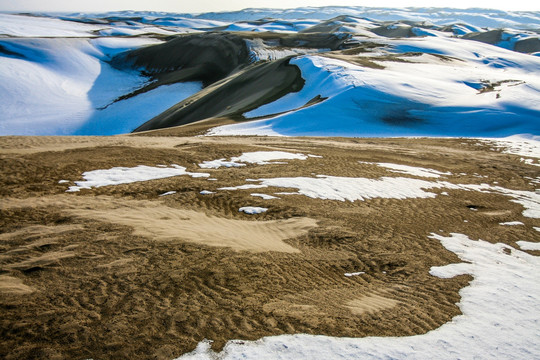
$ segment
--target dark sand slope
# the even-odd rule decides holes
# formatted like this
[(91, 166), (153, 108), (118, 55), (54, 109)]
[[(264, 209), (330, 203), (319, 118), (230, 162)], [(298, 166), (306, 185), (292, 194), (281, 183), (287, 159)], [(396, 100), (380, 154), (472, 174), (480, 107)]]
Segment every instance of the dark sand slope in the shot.
[(243, 113), (276, 100), (288, 93), (299, 91), (304, 83), (299, 69), (295, 66), (289, 64), (289, 57), (277, 61), (255, 65), (241, 72), (219, 82), (207, 88), (193, 96), (181, 102), (137, 128), (134, 132), (158, 129), (188, 124), (197, 121), (215, 117), (240, 117)]
[(407, 38), (416, 36), (412, 31), (412, 26), (405, 24), (397, 24), (393, 25), (389, 25), (381, 26), (371, 30), (374, 33), (380, 36), (392, 38)]
[[(483, 42), (488, 44), (495, 45), (503, 41), (505, 37), (508, 33), (503, 29), (497, 29), (479, 33), (472, 33), (464, 35), (462, 38), (472, 40)], [(518, 52), (531, 54), (540, 51), (540, 39), (537, 37), (530, 37), (522, 40), (517, 40), (513, 46), (513, 50)]]
[(119, 54), (110, 61), (113, 66), (120, 69), (133, 68), (140, 70), (145, 74), (151, 76), (155, 81), (125, 97), (130, 97), (153, 89), (163, 85), (186, 81), (200, 81), (207, 86), (226, 77), (249, 64), (249, 52), (243, 39), (235, 35), (227, 33), (203, 33), (176, 37), (162, 44), (144, 47)]
[(478, 41), (489, 44), (493, 45), (502, 41), (502, 37), (504, 33), (504, 29), (494, 29), (496, 30), (491, 30), (486, 32), (480, 33), (472, 33), (464, 35), (462, 38), (467, 39)]
[[(357, 41), (353, 40), (350, 34), (340, 33), (333, 33), (320, 31), (315, 27), (311, 27), (298, 33), (285, 33), (263, 32), (251, 32), (243, 31), (235, 32), (235, 34), (245, 39), (261, 39), (268, 45), (274, 47), (318, 49), (322, 49), (339, 50), (351, 47), (351, 44), (356, 45)], [(312, 31), (311, 29), (316, 29)]]
[(515, 43), (514, 50), (515, 51), (523, 53), (530, 53), (539, 52), (540, 50), (540, 38), (526, 38), (528, 39), (520, 40)]

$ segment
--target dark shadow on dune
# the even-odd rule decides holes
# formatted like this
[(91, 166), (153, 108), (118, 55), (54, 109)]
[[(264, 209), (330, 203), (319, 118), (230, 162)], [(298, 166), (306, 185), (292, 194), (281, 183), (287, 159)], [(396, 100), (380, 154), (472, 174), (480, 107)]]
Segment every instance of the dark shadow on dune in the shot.
[(504, 29), (494, 29), (496, 30), (485, 31), (487, 32), (475, 33), (470, 33), (462, 36), (463, 39), (474, 40), (493, 45), (502, 41), (502, 37), (504, 33)]
[(515, 51), (523, 53), (531, 53), (540, 52), (540, 38), (536, 38), (532, 37), (534, 38), (530, 38), (518, 41), (515, 43), (514, 50)]
[(16, 51), (11, 50), (7, 48), (7, 47), (0, 43), (0, 55), (4, 56), (9, 57), (20, 59), (27, 59), (25, 55)]
[(118, 54), (110, 60), (110, 64), (114, 67), (121, 70), (137, 70), (151, 79), (149, 83), (142, 87), (120, 97), (115, 101), (121, 101), (155, 89), (163, 85), (168, 85), (180, 82), (201, 81), (205, 87), (228, 76), (233, 73), (247, 66), (250, 62), (249, 53), (245, 41), (240, 37), (233, 34), (210, 32), (212, 33), (193, 34), (174, 37), (162, 44), (148, 46)]
[(185, 35), (174, 38), (162, 44), (140, 48), (117, 55), (111, 61), (112, 66), (120, 69), (128, 67), (141, 70), (146, 74), (155, 78), (160, 83), (172, 83), (180, 81), (201, 81), (207, 86), (226, 77), (235, 71), (244, 67), (249, 63), (249, 52), (243, 39), (233, 34), (212, 32), (208, 33)]
[(242, 114), (263, 105), (274, 101), (289, 93), (301, 90), (304, 84), (300, 69), (296, 66), (289, 64), (290, 58), (285, 58), (271, 62), (253, 65), (241, 72), (219, 82), (207, 88), (195, 95), (181, 102), (137, 128), (134, 132), (158, 129), (188, 124), (201, 120), (214, 117), (232, 117), (241, 120)]
[(358, 107), (364, 116), (367, 114), (369, 118), (376, 122), (381, 122), (387, 125), (392, 126), (410, 128), (426, 125), (428, 121), (413, 114), (415, 112), (422, 112), (429, 108), (429, 105), (423, 103), (411, 101), (404, 98), (394, 96), (376, 91), (380, 95), (372, 94), (365, 99), (357, 98), (352, 100)]

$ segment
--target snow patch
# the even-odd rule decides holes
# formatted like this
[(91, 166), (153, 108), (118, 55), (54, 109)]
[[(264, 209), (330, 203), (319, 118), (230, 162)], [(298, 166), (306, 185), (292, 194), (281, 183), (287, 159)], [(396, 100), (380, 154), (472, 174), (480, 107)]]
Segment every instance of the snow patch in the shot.
[(523, 225), (525, 224), (519, 221), (510, 221), (512, 222), (507, 222), (499, 223), (499, 225), (512, 226)]
[(288, 194), (303, 195), (313, 198), (329, 200), (349, 201), (364, 200), (375, 198), (399, 199), (416, 198), (433, 198), (437, 194), (425, 191), (425, 189), (439, 188), (445, 186), (445, 184), (416, 179), (396, 177), (385, 177), (377, 179), (338, 177), (322, 175), (318, 175), (316, 178), (300, 177), (259, 179), (260, 184), (257, 185), (253, 184), (222, 188), (219, 190), (238, 190), (254, 188), (279, 187), (284, 188), (294, 188), (298, 189), (298, 193), (278, 193), (282, 195)]
[(364, 272), (355, 272), (351, 273), (345, 273), (344, 276), (349, 277), (351, 277), (361, 275), (366, 273)]
[(260, 151), (256, 152), (243, 153), (240, 157), (232, 157), (228, 162), (225, 158), (209, 161), (205, 161), (198, 166), (207, 169), (216, 169), (222, 167), (239, 167), (246, 166), (246, 163), (259, 165), (276, 164), (284, 164), (281, 162), (277, 162), (274, 160), (306, 160), (308, 156), (298, 153), (294, 153), (279, 151)]
[(117, 167), (109, 169), (104, 169), (89, 171), (82, 174), (85, 181), (75, 181), (76, 186), (71, 186), (66, 192), (77, 192), (83, 189), (88, 189), (112, 185), (116, 185), (144, 181), (152, 180), (176, 176), (187, 175), (196, 178), (210, 176), (206, 173), (197, 173), (187, 172), (185, 167), (174, 164), (167, 168), (159, 167), (153, 167), (142, 165), (135, 167)]
[(172, 195), (178, 193), (175, 191), (168, 191), (170, 192), (166, 192), (159, 195), (160, 197), (165, 196), (167, 196)]
[[(540, 193), (521, 190), (513, 190), (487, 184), (455, 184), (445, 181), (439, 181), (435, 182), (412, 178), (394, 177), (382, 177), (377, 179), (342, 177), (318, 175), (314, 177), (291, 177), (258, 179), (259, 184), (247, 184), (222, 188), (218, 190), (239, 190), (275, 187), (299, 189), (297, 192), (285, 192), (275, 193), (279, 195), (303, 195), (308, 197), (326, 200), (353, 201), (363, 201), (375, 198), (396, 199), (423, 198), (435, 198), (437, 194), (426, 190), (441, 188), (455, 190), (475, 191), (499, 194), (510, 197), (511, 201), (522, 205), (525, 209), (522, 213), (524, 217), (540, 218)], [(471, 208), (472, 212), (478, 209)]]
[(523, 250), (527, 250), (536, 251), (540, 250), (540, 242), (535, 242), (521, 241), (517, 241), (516, 244)]
[(268, 209), (269, 208), (258, 207), (246, 206), (248, 207), (243, 207), (239, 208), (239, 211), (248, 214), (257, 214), (266, 212)]
[(500, 149), (503, 153), (517, 155), (522, 157), (520, 160), (525, 163), (531, 165), (540, 166), (540, 136), (530, 135), (525, 135), (521, 134), (503, 138), (495, 139), (481, 139), (481, 143), (486, 144), (495, 148)]
[(274, 196), (262, 193), (253, 193), (250, 195), (256, 197), (260, 197), (264, 200), (279, 199), (279, 197)]
[(358, 163), (365, 164), (375, 165), (389, 169), (392, 172), (403, 174), (405, 174), (422, 177), (429, 177), (438, 178), (443, 175), (449, 176), (453, 174), (450, 172), (443, 172), (432, 169), (428, 169), (419, 167), (415, 167), (406, 165), (395, 164), (389, 163), (381, 163), (365, 162), (361, 161)]

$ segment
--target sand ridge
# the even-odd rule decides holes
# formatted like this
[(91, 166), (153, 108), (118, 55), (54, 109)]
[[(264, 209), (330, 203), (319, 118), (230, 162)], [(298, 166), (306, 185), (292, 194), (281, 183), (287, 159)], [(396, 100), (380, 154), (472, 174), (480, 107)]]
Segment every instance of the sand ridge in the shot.
[[(7, 209), (15, 207), (38, 206), (53, 206), (62, 208), (64, 212), (74, 216), (114, 223), (133, 227), (135, 235), (144, 236), (156, 241), (172, 241), (177, 240), (186, 241), (208, 246), (232, 247), (231, 249), (257, 252), (274, 251), (295, 253), (300, 251), (282, 241), (306, 234), (311, 229), (317, 226), (315, 219), (303, 218), (293, 218), (285, 220), (256, 221), (239, 220), (215, 217), (200, 212), (169, 207), (152, 201), (115, 199), (103, 196), (88, 199), (74, 196), (58, 196), (54, 197), (31, 198), (22, 200), (12, 199), (5, 199), (0, 208)], [(43, 226), (36, 229), (22, 229), (17, 232), (28, 234), (43, 230)], [(61, 233), (61, 229), (53, 230), (46, 228), (44, 233), (53, 231)], [(4, 237), (14, 234), (0, 234)], [(70, 231), (78, 227), (69, 227)]]

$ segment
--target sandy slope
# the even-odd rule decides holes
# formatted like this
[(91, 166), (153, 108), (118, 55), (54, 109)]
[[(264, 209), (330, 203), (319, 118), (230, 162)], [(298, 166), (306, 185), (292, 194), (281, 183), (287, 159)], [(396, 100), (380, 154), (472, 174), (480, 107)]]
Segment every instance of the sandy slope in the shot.
[[(225, 187), (257, 183), (245, 179), (328, 176), (373, 178), (390, 177), (438, 181), (434, 179), (398, 173), (372, 163), (398, 164), (437, 170), (445, 181), (454, 184), (490, 184), (510, 189), (534, 192), (539, 169), (476, 140), (452, 139), (365, 139), (315, 138), (183, 137), (178, 135), (200, 131), (200, 124), (131, 136), (101, 137), (6, 137), (1, 140), (0, 267), (1, 357), (8, 358), (148, 358), (171, 359), (194, 349), (199, 341), (210, 338), (217, 349), (232, 339), (256, 339), (269, 335), (306, 333), (353, 337), (421, 334), (441, 326), (458, 314), (459, 290), (471, 280), (467, 275), (445, 280), (429, 274), (430, 268), (458, 261), (457, 257), (428, 235), (455, 232), (516, 247), (519, 240), (538, 242), (539, 219), (523, 216), (523, 206), (503, 194), (440, 188), (430, 190), (436, 197), (399, 199), (375, 197), (364, 201), (346, 202), (280, 194), (298, 189), (266, 188), (239, 190), (218, 190)], [(160, 165), (184, 165), (189, 172), (210, 172), (210, 179), (182, 176), (65, 193), (87, 170)], [(205, 161), (233, 157), (252, 151), (283, 151), (321, 156), (267, 165), (247, 164), (242, 167), (202, 169), (197, 165)], [(250, 215), (237, 211), (245, 205), (269, 208), (265, 213)], [(272, 194), (280, 199), (265, 200), (251, 193)], [(518, 226), (499, 225), (513, 220), (525, 224)], [(203, 196), (204, 189), (215, 193)]]

